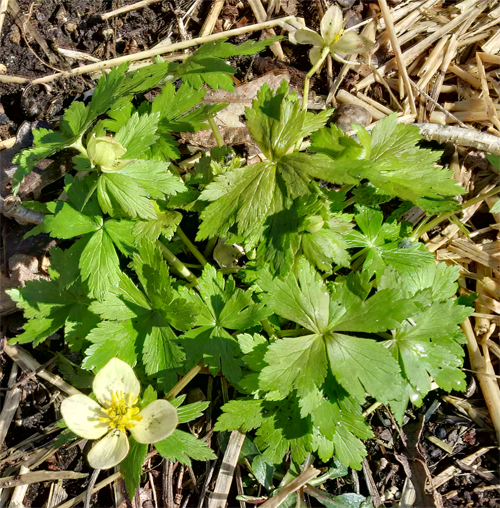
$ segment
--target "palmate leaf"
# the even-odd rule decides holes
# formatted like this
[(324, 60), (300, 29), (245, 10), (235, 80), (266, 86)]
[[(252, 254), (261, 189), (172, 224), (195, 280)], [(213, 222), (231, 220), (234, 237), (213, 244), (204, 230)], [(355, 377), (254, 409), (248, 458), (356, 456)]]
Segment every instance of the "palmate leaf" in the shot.
[(134, 255), (132, 266), (141, 285), (139, 289), (126, 274), (121, 274), (118, 286), (114, 291), (108, 293), (102, 302), (94, 301), (90, 309), (104, 319), (87, 338), (93, 344), (86, 350), (86, 357), (83, 364), (85, 368), (99, 368), (116, 355), (134, 366), (139, 360), (144, 366), (147, 374), (152, 376), (165, 375), (173, 385), (176, 381), (175, 370), (183, 365), (185, 354), (179, 347), (174, 329), (185, 331), (192, 326), (195, 309), (189, 307), (187, 303), (171, 285), (171, 281), (166, 264), (163, 260), (159, 249), (149, 242), (143, 241)]
[(380, 285), (383, 289), (398, 287), (403, 287), (416, 303), (419, 308), (411, 315), (410, 319), (402, 323), (392, 331), (392, 339), (382, 342), (399, 362), (403, 378), (406, 385), (405, 396), (398, 404), (397, 417), (401, 419), (408, 402), (420, 405), (424, 396), (428, 393), (431, 387), (430, 376), (446, 391), (465, 389), (465, 376), (461, 369), (464, 353), (462, 344), (466, 341), (458, 325), (462, 322), (473, 312), (473, 308), (458, 304), (453, 300), (457, 287), (455, 282), (459, 274), (457, 267), (449, 267), (442, 263), (438, 265), (433, 264), (421, 271), (398, 274), (394, 271), (388, 273), (381, 278)]
[(238, 55), (251, 55), (262, 51), (271, 44), (281, 39), (281, 37), (272, 37), (261, 41), (249, 40), (242, 44), (236, 46), (225, 42), (228, 39), (223, 39), (213, 42), (204, 44), (178, 66), (176, 70), (178, 77), (182, 78), (183, 82), (188, 84), (195, 89), (200, 89), (205, 83), (213, 89), (217, 90), (221, 88), (228, 91), (233, 91), (234, 87), (233, 82), (230, 76), (235, 72), (235, 69), (226, 63), (225, 59)]
[(191, 466), (191, 459), (203, 461), (216, 459), (217, 457), (213, 451), (208, 447), (207, 443), (186, 432), (176, 429), (171, 436), (161, 441), (153, 444), (163, 458), (189, 466)]
[(184, 190), (185, 186), (179, 179), (168, 171), (169, 166), (166, 162), (140, 160), (114, 173), (104, 173), (99, 176), (97, 183), (97, 194), (100, 206), (103, 212), (113, 216), (149, 219), (153, 220), (157, 218), (152, 201), (148, 198), (158, 199), (164, 198), (166, 194), (175, 194)]
[[(381, 290), (368, 299), (350, 291), (350, 286), (360, 286), (359, 276), (352, 274), (344, 281), (339, 283), (332, 297), (309, 263), (302, 259), (298, 265), (298, 276), (290, 275), (283, 281), (263, 272), (257, 283), (266, 293), (263, 297), (264, 303), (275, 313), (304, 327), (312, 333), (296, 338), (278, 339), (270, 345), (265, 357), (268, 366), (263, 369), (259, 377), (259, 384), (263, 391), (275, 387), (283, 398), (296, 389), (300, 397), (306, 397), (308, 393), (321, 387), (329, 367), (340, 385), (360, 403), (364, 400), (365, 392), (386, 403), (393, 398), (398, 389), (399, 367), (383, 346), (374, 340), (345, 333), (371, 333), (385, 331), (393, 328), (415, 311), (415, 306), (401, 291), (390, 289)], [(282, 368), (285, 353), (287, 362), (296, 366), (288, 371)]]
[(59, 273), (77, 271), (78, 258), (75, 258), (70, 250), (64, 252), (56, 248), (51, 249), (52, 280), (27, 281), (25, 287), (8, 290), (8, 294), (24, 309), (24, 314), (28, 321), (24, 327), (24, 332), (11, 340), (14, 343), (24, 343), (33, 342), (37, 345), (52, 334), (58, 332), (61, 328), (65, 328), (65, 339), (72, 350), (80, 350), (84, 339), (90, 331), (99, 321), (98, 316), (89, 310), (90, 301), (86, 284), (79, 279), (72, 279), (70, 285), (62, 284)]
[(345, 136), (335, 129), (319, 131), (311, 137), (311, 151), (328, 154), (335, 162), (330, 171), (331, 181), (338, 183), (358, 183), (363, 179), (367, 179), (383, 193), (410, 201), (431, 213), (457, 209), (458, 205), (454, 197), (466, 191), (451, 178), (451, 172), (435, 166), (440, 154), (429, 150), (420, 148), (416, 145), (420, 139), (418, 128), (410, 125), (398, 124), (395, 113), (377, 122), (371, 136), (362, 128), (358, 127), (358, 137), (363, 143), (357, 148), (345, 140)]
[(187, 297), (199, 311), (195, 322), (200, 327), (194, 328), (183, 335), (180, 343), (189, 359), (186, 369), (195, 364), (202, 358), (215, 376), (221, 370), (231, 382), (238, 382), (241, 376), (241, 352), (238, 341), (231, 334), (230, 330), (244, 330), (251, 329), (269, 314), (263, 305), (254, 303), (251, 290), (246, 291), (236, 288), (233, 278), (224, 279), (223, 275), (212, 267), (207, 265), (204, 270), (202, 277), (198, 279), (199, 295), (185, 292)]
[(314, 178), (329, 180), (328, 167), (330, 160), (325, 154), (286, 153), (297, 140), (318, 128), (328, 120), (328, 114), (312, 115), (301, 110), (295, 97), (288, 95), (287, 83), (283, 83), (275, 93), (265, 84), (259, 92), (258, 99), (253, 101), (252, 109), (247, 109), (248, 126), (259, 145), (270, 160), (247, 167), (234, 169), (216, 177), (202, 192), (200, 199), (211, 203), (201, 213), (202, 222), (197, 236), (198, 240), (225, 234), (236, 224), (238, 237), (242, 238), (248, 251), (261, 239), (267, 220), (279, 223), (280, 213), (291, 206), (293, 200), (301, 196), (306, 196), (315, 192)]

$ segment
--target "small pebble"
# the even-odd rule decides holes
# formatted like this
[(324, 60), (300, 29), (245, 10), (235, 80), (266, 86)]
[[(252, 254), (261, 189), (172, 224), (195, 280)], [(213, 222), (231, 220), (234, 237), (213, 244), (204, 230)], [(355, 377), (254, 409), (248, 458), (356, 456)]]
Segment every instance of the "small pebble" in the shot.
[(345, 9), (350, 8), (352, 7), (355, 2), (355, 0), (336, 0), (336, 3), (341, 7)]
[(363, 21), (363, 17), (359, 13), (352, 11), (348, 11), (348, 12), (345, 17), (345, 28), (347, 29), (356, 25), (357, 25)]
[(442, 440), (446, 438), (448, 433), (445, 427), (440, 425), (436, 427), (434, 433), (437, 438)]
[(372, 122), (372, 115), (364, 108), (358, 105), (342, 104), (337, 107), (332, 115), (331, 120), (343, 130), (348, 131), (352, 129), (351, 124), (354, 123), (365, 127)]

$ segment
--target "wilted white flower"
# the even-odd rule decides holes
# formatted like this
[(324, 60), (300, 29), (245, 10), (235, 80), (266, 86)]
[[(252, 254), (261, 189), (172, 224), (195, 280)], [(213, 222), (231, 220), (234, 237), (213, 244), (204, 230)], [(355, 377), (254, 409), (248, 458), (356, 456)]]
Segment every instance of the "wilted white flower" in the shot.
[(302, 24), (294, 23), (295, 25), (289, 34), (290, 41), (295, 44), (310, 44), (314, 46), (309, 53), (310, 60), (313, 65), (317, 63), (320, 59), (324, 49), (328, 48), (331, 55), (338, 60), (340, 55), (364, 53), (374, 45), (372, 41), (351, 31), (347, 32), (343, 32), (343, 17), (341, 9), (337, 6), (333, 4), (326, 12), (321, 20), (320, 29), (321, 35), (310, 29), (306, 28), (302, 19)]
[(140, 383), (133, 370), (128, 364), (117, 358), (112, 358), (96, 375), (93, 382), (93, 390), (98, 402), (82, 394), (73, 395), (62, 402), (61, 411), (64, 420), (70, 430), (83, 438), (94, 440), (100, 439), (89, 452), (88, 457), (89, 464), (95, 469), (107, 469), (115, 466), (125, 459), (129, 450), (129, 443), (126, 431), (129, 431), (138, 443), (147, 444), (158, 442), (172, 434), (178, 423), (177, 409), (165, 399), (155, 400), (141, 410), (136, 406), (140, 390)]

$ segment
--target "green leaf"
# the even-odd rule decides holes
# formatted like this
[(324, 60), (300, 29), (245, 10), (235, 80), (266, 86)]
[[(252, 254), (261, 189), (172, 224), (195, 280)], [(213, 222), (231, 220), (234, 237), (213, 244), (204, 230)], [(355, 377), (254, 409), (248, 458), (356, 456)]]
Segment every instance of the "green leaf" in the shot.
[(45, 159), (66, 148), (68, 140), (63, 134), (46, 129), (42, 128), (33, 130), (34, 142), (34, 147), (23, 150), (16, 154), (13, 160), (17, 167), (13, 176), (12, 190), (12, 194), (17, 195), (20, 185), (23, 180), (34, 168), (37, 163)]
[(279, 161), (298, 140), (311, 134), (315, 131), (323, 127), (331, 114), (330, 110), (324, 111), (317, 115), (303, 111), (295, 94), (288, 94), (288, 84), (284, 79), (275, 93), (267, 84), (263, 85), (257, 94), (257, 99), (253, 100), (251, 108), (246, 108), (246, 123), (250, 133), (268, 159), (274, 162)]
[(120, 95), (120, 90), (127, 70), (130, 63), (126, 62), (117, 67), (112, 69), (109, 73), (104, 73), (99, 80), (92, 96), (92, 100), (87, 107), (87, 113), (85, 125), (88, 125), (101, 115), (105, 113), (116, 98)]
[(85, 358), (82, 364), (83, 368), (90, 370), (98, 371), (104, 367), (112, 357), (116, 357), (133, 366), (137, 363), (137, 354), (136, 350), (138, 339), (138, 334), (131, 321), (118, 322), (104, 321), (94, 328), (86, 338), (92, 345), (85, 352)]
[(234, 89), (233, 83), (230, 77), (235, 71), (231, 66), (225, 63), (224, 59), (238, 55), (249, 55), (257, 53), (261, 51), (271, 44), (281, 39), (279, 37), (274, 37), (260, 41), (250, 40), (238, 46), (226, 43), (226, 39), (222, 39), (217, 41), (204, 44), (178, 66), (176, 71), (178, 76), (186, 83), (198, 91), (205, 83), (213, 89), (217, 91), (219, 87), (232, 92)]
[(119, 284), (121, 270), (119, 263), (119, 259), (114, 247), (112, 239), (104, 229), (100, 229), (93, 234), (89, 239), (81, 255), (79, 265), (81, 272), (82, 279), (88, 282), (91, 297), (99, 299), (113, 287)]
[(262, 409), (264, 401), (256, 399), (238, 399), (227, 402), (222, 408), (223, 412), (219, 417), (214, 427), (214, 431), (240, 430), (243, 432), (247, 432), (260, 426), (263, 420)]
[(412, 243), (405, 238), (403, 225), (393, 222), (383, 222), (383, 215), (381, 211), (375, 208), (359, 207), (355, 219), (360, 230), (352, 230), (347, 233), (345, 239), (349, 247), (362, 248), (366, 255), (363, 266), (364, 270), (370, 275), (375, 274), (380, 277), (388, 266), (393, 266), (400, 273), (417, 269), (422, 270), (427, 266), (434, 265), (434, 256), (421, 243)]
[(149, 196), (155, 199), (160, 199), (164, 198), (166, 194), (173, 195), (186, 190), (186, 187), (179, 177), (172, 174), (169, 170), (170, 165), (166, 163), (157, 161), (139, 161), (122, 169), (118, 174), (125, 175), (133, 179), (135, 183), (139, 185), (147, 192)]
[(203, 411), (209, 406), (210, 402), (208, 401), (200, 401), (185, 405), (178, 408), (178, 418), (179, 424), (189, 422), (197, 419), (203, 416)]
[(102, 227), (102, 217), (98, 216), (89, 216), (78, 211), (67, 203), (63, 202), (57, 203), (56, 212), (54, 215), (47, 215), (44, 220), (44, 230), (50, 233), (52, 237), (67, 239), (97, 231)]
[(97, 191), (99, 204), (103, 212), (112, 216), (121, 214), (133, 218), (138, 217), (150, 219), (155, 217), (153, 206), (148, 197), (148, 193), (137, 183), (131, 177), (118, 173), (104, 173), (99, 177)]
[[(334, 183), (357, 184), (362, 179), (368, 179), (373, 185), (384, 193), (413, 203), (431, 213), (458, 209), (458, 203), (452, 198), (466, 191), (452, 179), (450, 171), (435, 166), (440, 154), (429, 150), (420, 148), (416, 145), (420, 139), (419, 129), (413, 125), (397, 124), (396, 114), (386, 117), (378, 122), (372, 132), (369, 152), (367, 135), (363, 135), (363, 146), (359, 147), (361, 151), (343, 139), (336, 130), (322, 131), (313, 136), (311, 149), (317, 152), (328, 154), (335, 161), (328, 170), (329, 178), (324, 178)], [(362, 156), (366, 160), (359, 160)]]
[(128, 436), (130, 448), (127, 456), (120, 464), (120, 471), (124, 479), (127, 492), (131, 499), (135, 497), (136, 489), (139, 487), (142, 473), (142, 466), (146, 457), (149, 445), (137, 443), (132, 436)]
[(14, 343), (41, 342), (54, 333), (58, 332), (61, 328), (66, 327), (65, 339), (73, 350), (81, 349), (83, 340), (90, 331), (98, 323), (99, 318), (89, 310), (88, 288), (78, 277), (71, 279), (71, 283), (67, 284), (59, 275), (55, 269), (62, 268), (59, 264), (60, 262), (68, 273), (77, 271), (77, 264), (78, 260), (71, 256), (64, 256), (63, 252), (54, 248), (50, 250), (53, 267), (51, 271), (52, 280), (27, 281), (25, 287), (8, 290), (8, 294), (24, 309), (24, 314), (28, 321), (24, 327), (24, 332), (11, 340)]
[(197, 318), (197, 324), (202, 326), (190, 330), (181, 337), (181, 343), (189, 359), (189, 365), (196, 364), (202, 357), (213, 374), (217, 374), (221, 368), (225, 376), (232, 382), (238, 382), (241, 376), (241, 353), (238, 341), (226, 330), (246, 330), (259, 324), (269, 314), (262, 304), (255, 304), (252, 299), (252, 291), (237, 289), (233, 278), (224, 279), (223, 275), (211, 266), (207, 265), (204, 270), (202, 277), (198, 279), (198, 284), (200, 296), (192, 295), (193, 303), (200, 311)]
[(157, 130), (158, 129), (159, 113), (144, 114), (140, 115), (136, 112), (128, 119), (126, 124), (121, 127), (116, 134), (115, 140), (122, 144), (127, 150), (124, 158), (129, 159), (133, 159), (137, 158), (146, 152), (151, 145), (158, 139)]
[(217, 458), (214, 452), (209, 448), (205, 442), (198, 439), (191, 434), (176, 429), (171, 436), (161, 441), (153, 444), (163, 458), (186, 465), (191, 466), (191, 459), (203, 461), (206, 460), (212, 460)]
[(62, 133), (69, 138), (75, 138), (79, 136), (85, 128), (87, 119), (87, 111), (84, 103), (80, 101), (73, 101), (65, 112), (60, 122), (60, 128)]

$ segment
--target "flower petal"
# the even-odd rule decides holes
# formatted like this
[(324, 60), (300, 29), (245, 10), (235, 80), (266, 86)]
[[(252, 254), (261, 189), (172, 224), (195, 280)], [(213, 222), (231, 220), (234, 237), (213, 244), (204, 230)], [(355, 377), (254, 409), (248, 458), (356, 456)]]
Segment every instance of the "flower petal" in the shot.
[(322, 37), (327, 45), (331, 45), (334, 41), (336, 36), (341, 32), (343, 25), (343, 17), (341, 9), (337, 5), (332, 5), (325, 13), (321, 21), (320, 28), (320, 32)]
[(309, 58), (312, 65), (315, 65), (321, 57), (323, 47), (315, 46), (309, 51)]
[(297, 44), (309, 44), (323, 46), (324, 42), (322, 38), (319, 34), (312, 30), (305, 28), (299, 29), (295, 32), (294, 37)]
[(353, 32), (346, 32), (337, 42), (331, 45), (330, 49), (332, 53), (346, 54), (359, 54), (363, 53), (367, 51), (374, 46), (374, 43), (367, 38), (363, 36), (358, 35)]
[(111, 394), (122, 391), (126, 395), (132, 396), (133, 399), (138, 398), (140, 391), (140, 384), (132, 368), (125, 362), (117, 358), (112, 358), (97, 374), (93, 382), (93, 391), (99, 401), (103, 406), (108, 407), (111, 400)]
[(95, 469), (108, 469), (117, 465), (124, 460), (128, 453), (129, 449), (129, 444), (126, 434), (115, 429), (95, 444), (88, 454), (88, 461), (91, 467)]
[(67, 398), (61, 403), (61, 413), (66, 424), (71, 431), (80, 436), (87, 439), (98, 439), (104, 435), (108, 430), (108, 425), (98, 420), (98, 418), (106, 415), (102, 413), (100, 405), (96, 402), (85, 395), (81, 394), (77, 394)]
[(148, 444), (160, 441), (171, 435), (177, 426), (178, 422), (177, 410), (171, 403), (164, 399), (160, 399), (152, 402), (142, 410), (139, 414), (143, 418), (134, 427), (130, 428), (133, 438), (139, 443)]

